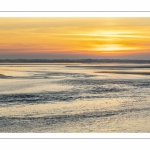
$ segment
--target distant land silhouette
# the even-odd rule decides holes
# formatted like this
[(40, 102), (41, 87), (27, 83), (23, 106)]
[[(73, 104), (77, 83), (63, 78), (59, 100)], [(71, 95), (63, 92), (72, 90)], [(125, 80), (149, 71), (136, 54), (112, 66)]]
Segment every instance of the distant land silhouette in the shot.
[(150, 60), (136, 60), (120, 59), (52, 59), (54, 60), (46, 59), (0, 59), (0, 63), (150, 63)]

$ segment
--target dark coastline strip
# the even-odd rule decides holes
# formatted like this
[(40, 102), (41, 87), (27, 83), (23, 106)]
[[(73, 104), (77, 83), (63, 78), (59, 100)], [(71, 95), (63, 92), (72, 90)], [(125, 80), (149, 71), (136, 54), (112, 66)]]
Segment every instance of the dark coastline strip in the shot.
[(93, 62), (100, 63), (118, 63), (116, 62), (121, 63), (140, 63), (138, 64), (145, 63), (150, 63), (150, 60), (138, 60), (122, 59), (92, 59), (88, 58), (90, 59), (86, 58), (88, 59), (0, 59), (0, 65), (6, 63), (95, 63)]

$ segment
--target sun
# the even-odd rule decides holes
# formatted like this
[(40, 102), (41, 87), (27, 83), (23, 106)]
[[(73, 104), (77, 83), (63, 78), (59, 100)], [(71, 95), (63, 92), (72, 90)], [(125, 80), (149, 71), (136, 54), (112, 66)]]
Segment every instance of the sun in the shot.
[(100, 50), (109, 51), (109, 52), (114, 51), (124, 50), (126, 48), (118, 44), (106, 44), (102, 46), (101, 45)]
[(97, 43), (93, 45), (94, 49), (95, 52), (100, 54), (109, 55), (107, 56), (112, 55), (120, 55), (129, 53), (133, 53), (137, 47), (131, 45), (126, 43), (127, 39), (131, 36), (129, 36), (130, 34), (129, 33), (131, 32), (119, 31), (100, 31), (102, 32), (97, 32), (97, 35), (99, 35), (99, 41), (104, 41), (99, 44), (97, 44)]
[(105, 45), (101, 45), (95, 49), (99, 51), (109, 52), (113, 52), (123, 50), (129, 49), (123, 45), (119, 44), (103, 44)]
[(126, 45), (120, 44), (105, 44), (101, 45), (97, 45), (95, 49), (94, 48), (95, 52), (100, 53), (100, 54), (109, 56), (110, 55), (120, 55), (128, 53), (134, 50), (134, 48), (132, 47), (127, 47)]

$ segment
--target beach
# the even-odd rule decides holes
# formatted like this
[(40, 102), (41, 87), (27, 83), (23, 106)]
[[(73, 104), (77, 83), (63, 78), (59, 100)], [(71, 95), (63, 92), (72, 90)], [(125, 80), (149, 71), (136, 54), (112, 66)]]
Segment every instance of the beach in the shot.
[(150, 94), (150, 64), (122, 63), (115, 63), (39, 63), (38, 65), (35, 63), (26, 63), (22, 64), (16, 63), (0, 65), (0, 132), (9, 133), (33, 133), (31, 132), (40, 133), (96, 133), (107, 133), (150, 132)]

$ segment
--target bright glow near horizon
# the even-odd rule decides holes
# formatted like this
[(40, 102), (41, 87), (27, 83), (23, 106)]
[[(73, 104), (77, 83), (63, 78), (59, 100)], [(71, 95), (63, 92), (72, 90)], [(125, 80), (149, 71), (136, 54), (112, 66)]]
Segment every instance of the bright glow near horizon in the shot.
[(61, 59), (68, 58), (117, 58), (150, 59), (150, 18), (0, 18), (0, 58), (37, 58)]

